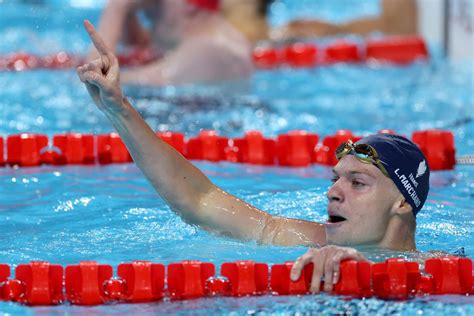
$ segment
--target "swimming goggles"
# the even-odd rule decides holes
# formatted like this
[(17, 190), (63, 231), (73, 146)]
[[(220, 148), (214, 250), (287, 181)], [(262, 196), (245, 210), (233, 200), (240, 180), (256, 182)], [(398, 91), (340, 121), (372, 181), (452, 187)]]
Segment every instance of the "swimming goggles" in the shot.
[(352, 154), (360, 161), (364, 163), (371, 164), (375, 165), (384, 175), (390, 178), (389, 174), (379, 158), (377, 153), (375, 149), (371, 146), (367, 144), (354, 144), (350, 139), (349, 141), (341, 144), (336, 150), (336, 156), (337, 160), (339, 160), (348, 154)]

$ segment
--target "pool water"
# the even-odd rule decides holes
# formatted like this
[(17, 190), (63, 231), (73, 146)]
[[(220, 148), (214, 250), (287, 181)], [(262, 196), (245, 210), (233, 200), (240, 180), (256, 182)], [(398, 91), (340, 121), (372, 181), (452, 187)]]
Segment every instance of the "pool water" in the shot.
[[(257, 72), (249, 83), (239, 85), (239, 93), (231, 93), (224, 87), (187, 86), (152, 89), (125, 88), (133, 102), (154, 129), (186, 132), (186, 136), (194, 136), (202, 129), (214, 129), (227, 137), (241, 136), (246, 130), (259, 129), (269, 138), (294, 129), (304, 129), (325, 136), (345, 127), (360, 135), (388, 128), (409, 136), (416, 130), (435, 128), (449, 129), (454, 133), (458, 155), (474, 154), (474, 69), (470, 63), (453, 64), (441, 59), (438, 47), (432, 47), (433, 60), (404, 67), (385, 65), (339, 65), (300, 70), (288, 69)], [(114, 266), (134, 260), (149, 260), (166, 264), (187, 259), (194, 259), (215, 263), (217, 267), (223, 262), (248, 259), (271, 264), (292, 260), (306, 251), (304, 247), (263, 246), (212, 235), (184, 222), (170, 210), (133, 164), (124, 165), (15, 168), (0, 168), (0, 262), (14, 266), (34, 260), (45, 260), (65, 266), (84, 260), (93, 260)], [(418, 298), (402, 302), (375, 299), (355, 300), (322, 294), (317, 296), (295, 296), (203, 299), (179, 302), (83, 307), (67, 305), (33, 308), (5, 302), (0, 303), (0, 312), (8, 314), (156, 314), (160, 313), (203, 314), (307, 314), (312, 313), (345, 314), (437, 314), (474, 315), (474, 298), (448, 295)], [(95, 107), (73, 71), (53, 71), (42, 70), (20, 73), (0, 72), (0, 135), (30, 132), (52, 135), (69, 131), (103, 133), (112, 131), (111, 125)], [(330, 168), (319, 166), (292, 169), (220, 163), (194, 162), (200, 169), (222, 188), (272, 214), (318, 221), (325, 221), (326, 194), (330, 181)], [(101, 6), (77, 6), (78, 1), (63, 2), (45, 1), (27, 5), (19, 1), (0, 1), (0, 39), (0, 54), (22, 50), (42, 54), (66, 50), (75, 54), (87, 51), (88, 41), (81, 27), (82, 18), (98, 19)], [(432, 173), (431, 191), (423, 211), (418, 215), (417, 244), (420, 251), (439, 250), (474, 257), (474, 166), (457, 166), (455, 170)], [(356, 0), (345, 0), (331, 8), (322, 1), (310, 0), (296, 3), (287, 1), (274, 6), (272, 18), (276, 24), (289, 17), (301, 15), (302, 9), (311, 4), (329, 18), (334, 18), (342, 5), (356, 8), (351, 14), (377, 12), (376, 0), (357, 7)], [(378, 251), (367, 254), (373, 261), (405, 255), (389, 251)], [(349, 18), (349, 13), (340, 13), (337, 18)]]

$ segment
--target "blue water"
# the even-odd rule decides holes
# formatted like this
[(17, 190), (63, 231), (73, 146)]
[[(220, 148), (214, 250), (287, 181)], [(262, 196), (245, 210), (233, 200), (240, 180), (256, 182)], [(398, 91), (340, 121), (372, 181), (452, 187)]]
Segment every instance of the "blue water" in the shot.
[[(248, 84), (240, 86), (239, 93), (229, 93), (229, 89), (196, 86), (149, 89), (126, 88), (134, 103), (154, 129), (181, 131), (192, 137), (203, 128), (212, 128), (227, 136), (240, 136), (247, 130), (258, 129), (270, 137), (294, 129), (304, 129), (328, 136), (340, 128), (348, 128), (361, 135), (388, 127), (408, 136), (415, 130), (438, 127), (453, 130), (458, 155), (474, 154), (474, 69), (467, 63), (453, 64), (441, 59), (438, 48), (432, 47), (433, 59), (428, 63), (418, 63), (406, 67), (355, 65), (341, 65), (304, 70), (283, 69), (257, 72)], [(140, 259), (168, 264), (185, 259), (197, 259), (219, 265), (223, 262), (245, 259), (277, 264), (293, 259), (305, 252), (305, 248), (262, 246), (214, 236), (185, 223), (167, 207), (133, 164), (100, 167), (42, 167), (22, 169), (0, 168), (0, 262), (15, 265), (33, 260), (44, 260), (64, 265), (77, 263), (82, 260), (95, 260), (115, 266), (122, 262)], [(354, 300), (324, 295), (316, 296), (200, 299), (186, 302), (103, 306), (88, 308), (67, 305), (32, 308), (10, 303), (0, 303), (0, 313), (17, 314), (65, 314), (70, 315), (118, 313), (123, 314), (195, 313), (208, 314), (293, 314), (298, 313), (397, 314), (412, 315), (416, 313), (474, 315), (473, 297), (441, 296), (414, 299), (406, 302), (392, 302), (375, 299)], [(28, 132), (54, 134), (69, 131), (102, 133), (112, 131), (111, 125), (95, 107), (73, 71), (41, 71), (0, 74), (0, 135)], [(318, 221), (325, 221), (325, 193), (329, 187), (330, 169), (320, 166), (293, 169), (218, 163), (195, 162), (218, 186), (272, 214)], [(34, 5), (21, 5), (19, 1), (0, 1), (0, 42), (0, 54), (22, 50), (43, 55), (63, 49), (73, 53), (87, 52), (88, 41), (80, 26), (83, 18), (98, 19), (100, 2), (91, 7), (88, 1), (70, 1), (70, 6), (58, 1), (36, 1)], [(418, 216), (417, 242), (419, 250), (464, 251), (468, 257), (474, 258), (474, 167), (458, 165), (454, 171), (434, 172), (431, 179), (432, 188), (425, 208)], [(328, 1), (308, 0), (275, 5), (272, 11), (272, 22), (278, 24), (292, 16), (303, 16), (309, 12), (319, 12), (323, 17), (339, 20), (362, 14), (377, 12), (376, 1), (344, 0), (330, 6)], [(367, 254), (374, 260), (403, 255), (395, 252), (383, 251)]]

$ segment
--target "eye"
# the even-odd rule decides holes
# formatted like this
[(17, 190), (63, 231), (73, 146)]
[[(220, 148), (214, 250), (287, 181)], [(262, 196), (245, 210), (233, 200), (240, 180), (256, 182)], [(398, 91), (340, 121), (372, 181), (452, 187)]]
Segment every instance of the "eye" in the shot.
[(338, 181), (339, 179), (339, 177), (334, 176), (331, 178), (331, 182), (334, 183)]
[(357, 180), (353, 180), (352, 183), (353, 186), (356, 187), (362, 187), (366, 185), (366, 184)]

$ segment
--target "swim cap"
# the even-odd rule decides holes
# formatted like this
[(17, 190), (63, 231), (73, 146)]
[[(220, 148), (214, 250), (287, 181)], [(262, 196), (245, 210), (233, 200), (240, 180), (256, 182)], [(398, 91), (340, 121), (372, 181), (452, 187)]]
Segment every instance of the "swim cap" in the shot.
[(219, 5), (220, 0), (188, 0), (188, 4), (189, 3), (199, 8), (204, 9), (210, 11), (214, 11), (212, 12), (218, 11)]
[(375, 134), (361, 139), (355, 144), (367, 144), (371, 146), (375, 149), (380, 160), (388, 172), (390, 177), (412, 208), (415, 216), (421, 209), (426, 201), (429, 189), (429, 181), (430, 171), (425, 157), (417, 145), (402, 136), (387, 134)]

